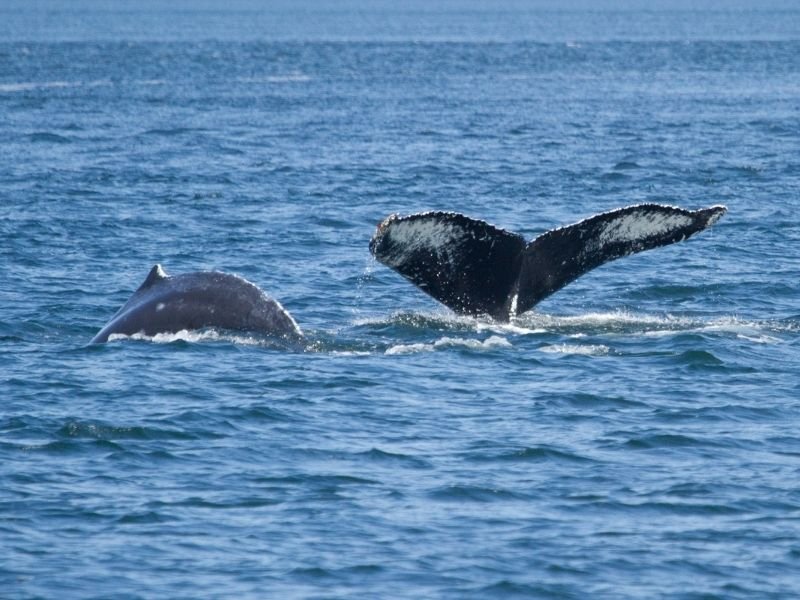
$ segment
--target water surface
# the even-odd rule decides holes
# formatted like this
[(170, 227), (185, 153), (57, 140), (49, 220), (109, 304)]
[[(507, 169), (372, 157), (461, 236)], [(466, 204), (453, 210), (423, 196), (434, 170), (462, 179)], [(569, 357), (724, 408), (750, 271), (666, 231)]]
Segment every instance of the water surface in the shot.
[[(800, 177), (800, 13), (792, 3), (672, 3), (657, 11), (644, 4), (410, 3), (192, 4), (14, 3), (0, 9), (0, 550), (0, 596), (12, 598), (278, 597), (283, 598), (787, 598), (799, 590), (798, 394), (800, 231), (796, 212)], [(366, 245), (377, 223), (391, 212), (458, 210), (529, 237), (598, 212), (637, 202), (662, 202), (694, 208), (723, 202), (730, 211), (714, 228), (683, 243), (624, 259), (585, 276), (508, 325), (457, 317), (371, 258)], [(171, 274), (213, 268), (241, 274), (282, 301), (312, 341), (304, 350), (277, 347), (249, 335), (210, 331), (87, 344), (158, 262)]]

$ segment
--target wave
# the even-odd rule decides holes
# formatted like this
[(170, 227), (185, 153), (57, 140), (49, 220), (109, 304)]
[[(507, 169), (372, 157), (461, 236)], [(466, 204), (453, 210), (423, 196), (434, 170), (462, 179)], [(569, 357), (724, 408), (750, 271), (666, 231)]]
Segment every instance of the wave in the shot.
[(528, 500), (530, 496), (516, 491), (495, 487), (488, 487), (473, 485), (457, 485), (453, 484), (449, 485), (440, 486), (428, 492), (427, 496), (431, 499), (438, 501), (461, 503), (467, 502), (486, 503), (505, 501)]
[(500, 335), (527, 335), (545, 333), (546, 329), (536, 326), (530, 327), (521, 321), (501, 322), (488, 318), (478, 318), (445, 312), (397, 312), (387, 317), (376, 317), (360, 318), (353, 321), (352, 325), (358, 328), (378, 329), (380, 330), (390, 328), (394, 331), (401, 332), (405, 330), (411, 332), (415, 331), (434, 330), (457, 331), (480, 333), (489, 332), (496, 333)]
[(185, 134), (202, 133), (206, 131), (204, 128), (182, 127), (175, 127), (173, 128), (158, 128), (146, 130), (142, 135), (148, 135), (168, 137), (184, 135)]
[(516, 318), (512, 322), (526, 328), (537, 329), (552, 333), (626, 333), (652, 331), (678, 331), (701, 325), (702, 321), (688, 317), (681, 317), (669, 315), (638, 314), (623, 310), (606, 312), (590, 313), (579, 315), (552, 315), (541, 313), (527, 313)]
[(74, 87), (76, 86), (76, 82), (60, 81), (51, 81), (47, 82), (21, 82), (0, 84), (0, 93), (9, 93), (30, 91), (40, 89), (48, 89)]
[[(115, 82), (108, 79), (98, 79), (100, 80), (78, 81), (72, 81), (60, 80), (33, 82), (29, 81), (4, 83), (0, 84), (0, 93), (18, 93), (52, 89), (106, 87), (115, 86)], [(156, 86), (168, 84), (167, 80), (155, 79), (144, 79), (142, 80), (133, 80), (121, 83), (136, 86)]]
[(480, 333), (490, 332), (505, 336), (512, 335), (522, 336), (548, 334), (558, 334), (573, 337), (581, 337), (589, 335), (612, 334), (657, 336), (678, 333), (696, 333), (711, 332), (731, 334), (757, 343), (776, 343), (782, 340), (775, 335), (797, 332), (800, 328), (800, 319), (767, 320), (747, 319), (729, 315), (712, 318), (666, 314), (635, 313), (627, 310), (608, 311), (575, 315), (556, 315), (532, 312), (512, 318), (508, 323), (495, 321), (489, 318), (477, 318), (437, 312), (399, 312), (387, 317), (360, 318), (351, 323), (355, 327), (399, 333), (432, 330), (456, 331)]
[(81, 438), (110, 441), (117, 440), (188, 440), (195, 439), (199, 436), (182, 431), (148, 426), (131, 426), (127, 425), (123, 426), (94, 421), (86, 422), (71, 420), (62, 426), (55, 434), (64, 439)]
[[(0, 93), (11, 94), (23, 92), (31, 92), (39, 90), (45, 90), (86, 87), (95, 87), (114, 86), (115, 82), (105, 79), (99, 79), (88, 81), (66, 81), (62, 80), (46, 81), (16, 81), (8, 83), (0, 83)], [(303, 83), (311, 81), (311, 77), (302, 73), (290, 73), (283, 75), (269, 75), (258, 78), (243, 78), (238, 81), (245, 83)], [(167, 85), (169, 82), (163, 79), (136, 79), (125, 83), (143, 87)]]
[(245, 83), (268, 83), (272, 84), (285, 83), (303, 83), (311, 81), (311, 77), (302, 73), (286, 73), (288, 74), (276, 75), (270, 75), (259, 77), (251, 77), (239, 78), (238, 81)]
[(67, 144), (73, 142), (70, 138), (50, 132), (42, 131), (30, 134), (28, 138), (31, 142), (40, 143), (46, 143)]
[(511, 462), (525, 463), (530, 462), (539, 463), (543, 462), (590, 463), (596, 462), (594, 459), (550, 445), (538, 445), (536, 446), (525, 446), (499, 449), (493, 448), (480, 448), (467, 454), (465, 458), (477, 462), (496, 462), (500, 463)]
[(528, 330), (577, 335), (618, 334), (639, 334), (649, 336), (669, 335), (676, 333), (700, 333), (711, 332), (731, 334), (762, 343), (778, 343), (781, 339), (770, 334), (790, 333), (798, 331), (798, 324), (792, 320), (749, 320), (734, 316), (722, 316), (709, 319), (687, 316), (639, 314), (622, 310), (602, 313), (590, 313), (572, 316), (560, 316), (537, 313), (530, 313), (521, 316), (511, 322)]

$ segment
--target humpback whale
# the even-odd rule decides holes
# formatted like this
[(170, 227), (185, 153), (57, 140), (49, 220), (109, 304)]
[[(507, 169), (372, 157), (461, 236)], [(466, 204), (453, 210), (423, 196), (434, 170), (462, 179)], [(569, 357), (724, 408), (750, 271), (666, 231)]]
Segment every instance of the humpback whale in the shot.
[(539, 302), (587, 272), (605, 263), (631, 254), (681, 241), (711, 226), (728, 210), (720, 205), (694, 210), (656, 204), (639, 204), (601, 213), (573, 224), (548, 231), (527, 243), (522, 236), (458, 213), (446, 212), (426, 212), (405, 216), (391, 215), (380, 223), (370, 242), (370, 251), (378, 261), (396, 271), (431, 296), (459, 314), (476, 316), (487, 315), (499, 321), (505, 321), (530, 309)]
[[(528, 243), (519, 235), (454, 212), (426, 212), (405, 216), (391, 215), (380, 223), (368, 246), (376, 259), (402, 275), (431, 296), (458, 313), (475, 316), (486, 315), (503, 322), (526, 311), (583, 274), (607, 262), (648, 249), (679, 242), (709, 227), (725, 214), (727, 209), (720, 205), (694, 210), (655, 204), (641, 204), (609, 211), (545, 233)], [(209, 327), (250, 332), (294, 342), (304, 341), (302, 330), (280, 303), (240, 276), (219, 272), (193, 272), (169, 277), (158, 263), (153, 267), (143, 283), (90, 342), (105, 343), (113, 333), (124, 335), (170, 333)]]
[(219, 272), (194, 272), (169, 277), (158, 263), (151, 270), (142, 284), (104, 327), (92, 338), (91, 343), (105, 343), (112, 334), (132, 335), (138, 333), (151, 335), (212, 327), (223, 329), (253, 332), (290, 341), (299, 341), (303, 339), (303, 334), (295, 321), (279, 302), (271, 298), (254, 284), (236, 275)]

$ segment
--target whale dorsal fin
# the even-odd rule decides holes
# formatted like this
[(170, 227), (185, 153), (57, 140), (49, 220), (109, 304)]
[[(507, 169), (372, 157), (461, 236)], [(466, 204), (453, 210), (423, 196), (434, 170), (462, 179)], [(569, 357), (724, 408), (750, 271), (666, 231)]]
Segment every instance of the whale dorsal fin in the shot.
[(526, 244), (523, 237), (461, 214), (444, 212), (426, 212), (403, 217), (392, 215), (380, 224), (370, 243), (370, 249), (376, 259), (398, 272), (428, 294), (458, 313), (474, 315), (508, 316), (507, 300), (519, 270), (519, 258)]
[(123, 313), (131, 307), (137, 305), (142, 299), (141, 295), (155, 285), (169, 278), (167, 274), (163, 269), (159, 263), (152, 267), (145, 280), (140, 286), (120, 308), (114, 316), (112, 320)]
[(145, 280), (137, 290), (137, 292), (146, 290), (154, 285), (163, 281), (169, 278), (169, 276), (163, 269), (159, 263), (153, 266)]

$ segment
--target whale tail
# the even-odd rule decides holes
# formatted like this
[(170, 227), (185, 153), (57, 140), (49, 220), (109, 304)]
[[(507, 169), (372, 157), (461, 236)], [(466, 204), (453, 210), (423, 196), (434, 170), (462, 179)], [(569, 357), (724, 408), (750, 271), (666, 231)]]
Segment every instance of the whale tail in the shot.
[(727, 211), (720, 205), (694, 211), (654, 204), (640, 204), (602, 213), (573, 224), (546, 232), (529, 243), (521, 236), (457, 213), (429, 212), (402, 217), (391, 215), (382, 222), (370, 242), (370, 249), (376, 259), (399, 273), (424, 291), (456, 312), (475, 316), (484, 314), (503, 321), (525, 311), (585, 273), (605, 263), (631, 254), (680, 241), (712, 225)]

